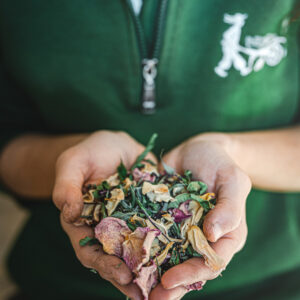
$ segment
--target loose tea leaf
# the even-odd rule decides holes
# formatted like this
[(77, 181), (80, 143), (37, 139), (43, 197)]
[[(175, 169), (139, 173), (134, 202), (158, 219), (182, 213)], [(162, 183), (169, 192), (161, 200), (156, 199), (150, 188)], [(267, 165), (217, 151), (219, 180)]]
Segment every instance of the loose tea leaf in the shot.
[[(191, 171), (186, 170), (183, 175), (177, 174), (174, 169), (162, 162), (165, 172), (160, 174), (155, 163), (144, 159), (153, 148), (157, 134), (153, 134), (143, 153), (139, 156), (131, 168), (127, 170), (122, 161), (117, 169), (117, 173), (98, 185), (89, 185), (84, 188), (85, 193), (83, 197), (84, 207), (81, 221), (90, 226), (94, 227), (95, 235), (101, 242), (103, 249), (106, 253), (116, 255), (124, 261), (134, 274), (134, 281), (141, 289), (145, 299), (152, 288), (160, 281), (161, 277), (168, 269), (193, 257), (201, 257), (209, 267), (219, 271), (225, 267), (221, 258), (216, 255), (206, 239), (201, 229), (206, 213), (215, 207), (216, 200), (213, 193), (206, 193), (207, 185), (201, 181), (193, 180)], [(93, 244), (94, 238), (86, 237), (79, 242), (81, 246)]]
[(131, 169), (133, 170), (134, 169), (141, 163), (150, 151), (154, 148), (155, 144), (155, 140), (156, 140), (158, 136), (157, 133), (154, 133), (151, 137), (145, 149), (137, 158)]
[(86, 237), (80, 240), (79, 243), (80, 246), (84, 246), (89, 245), (89, 246), (97, 244), (99, 244), (99, 241), (95, 238), (86, 236)]
[(122, 161), (121, 162), (117, 169), (119, 177), (119, 178), (122, 182), (126, 179), (127, 175), (127, 170)]

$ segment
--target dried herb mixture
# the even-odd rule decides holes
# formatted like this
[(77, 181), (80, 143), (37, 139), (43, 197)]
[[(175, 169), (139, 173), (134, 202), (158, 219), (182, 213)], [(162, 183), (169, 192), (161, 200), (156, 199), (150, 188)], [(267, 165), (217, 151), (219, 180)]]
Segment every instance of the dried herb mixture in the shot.
[[(88, 225), (94, 227), (95, 238), (87, 237), (79, 241), (82, 246), (92, 244), (99, 241), (102, 245), (105, 252), (122, 258), (135, 275), (134, 281), (141, 289), (146, 300), (151, 290), (158, 282), (163, 273), (172, 267), (183, 262), (192, 257), (203, 257), (207, 266), (216, 272), (224, 269), (224, 262), (216, 254), (207, 241), (201, 229), (206, 214), (215, 206), (215, 195), (207, 192), (207, 187), (205, 183), (192, 180), (192, 173), (188, 170), (182, 175), (178, 174), (171, 168), (163, 164), (165, 170), (163, 174), (159, 173), (155, 163), (144, 158), (153, 148), (157, 135), (153, 134), (145, 150), (137, 159), (131, 169), (127, 170), (121, 161), (116, 173), (98, 185), (89, 185), (85, 187), (85, 193), (83, 197), (84, 207), (81, 220)], [(185, 287), (189, 290), (201, 289), (203, 285), (199, 282)]]

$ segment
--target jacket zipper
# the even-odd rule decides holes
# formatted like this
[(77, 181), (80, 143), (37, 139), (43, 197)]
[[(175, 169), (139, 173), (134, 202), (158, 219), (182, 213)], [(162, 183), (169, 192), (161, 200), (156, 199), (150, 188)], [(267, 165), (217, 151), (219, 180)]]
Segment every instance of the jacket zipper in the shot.
[(143, 84), (141, 100), (141, 111), (145, 114), (154, 114), (156, 107), (156, 89), (155, 80), (158, 71), (157, 66), (159, 62), (159, 57), (161, 48), (168, 3), (168, 0), (161, 0), (160, 2), (157, 20), (156, 23), (156, 30), (154, 38), (153, 49), (151, 50), (147, 49), (147, 45), (145, 36), (143, 28), (139, 18), (134, 12), (132, 6), (131, 1), (127, 0), (127, 3), (130, 8), (131, 14), (133, 18), (138, 41), (141, 58), (141, 61)]

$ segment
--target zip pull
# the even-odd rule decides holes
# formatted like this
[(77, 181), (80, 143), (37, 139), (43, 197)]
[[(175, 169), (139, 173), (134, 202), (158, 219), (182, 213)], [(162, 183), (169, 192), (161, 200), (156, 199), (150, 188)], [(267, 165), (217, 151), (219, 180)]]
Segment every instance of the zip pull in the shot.
[(143, 76), (144, 82), (143, 86), (142, 103), (142, 112), (145, 114), (153, 114), (155, 111), (156, 105), (155, 96), (155, 79), (157, 74), (157, 70), (156, 66), (158, 63), (158, 59), (154, 58), (152, 59), (143, 59), (142, 63), (143, 65)]

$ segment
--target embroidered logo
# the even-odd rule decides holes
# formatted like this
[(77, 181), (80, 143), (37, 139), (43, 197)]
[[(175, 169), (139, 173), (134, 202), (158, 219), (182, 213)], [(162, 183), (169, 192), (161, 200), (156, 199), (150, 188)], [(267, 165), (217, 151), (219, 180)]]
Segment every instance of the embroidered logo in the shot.
[(221, 42), (223, 57), (215, 68), (215, 73), (222, 77), (228, 77), (228, 72), (232, 67), (239, 71), (241, 76), (246, 76), (253, 71), (257, 72), (263, 68), (265, 64), (272, 67), (277, 65), (287, 55), (287, 51), (283, 46), (287, 41), (285, 37), (270, 33), (264, 36), (245, 36), (245, 46), (240, 45), (240, 40), (243, 27), (248, 16), (247, 14), (236, 13), (235, 15), (224, 14), (224, 22), (231, 25), (223, 34)]

